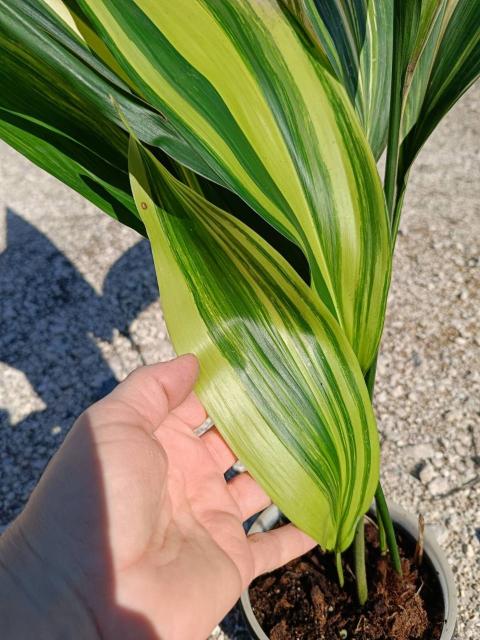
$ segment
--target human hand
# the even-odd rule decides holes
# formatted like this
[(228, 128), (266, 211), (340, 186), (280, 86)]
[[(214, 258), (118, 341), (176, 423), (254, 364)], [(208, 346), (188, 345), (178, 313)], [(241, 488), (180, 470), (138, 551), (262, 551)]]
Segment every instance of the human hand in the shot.
[(215, 428), (198, 438), (194, 431), (206, 418), (205, 411), (192, 391), (198, 371), (197, 359), (187, 354), (168, 363), (138, 369), (105, 398), (91, 407), (79, 418), (57, 454), (53, 458), (23, 513), (0, 539), (0, 615), (8, 640), (68, 638), (102, 638), (120, 640), (204, 640), (254, 577), (283, 564), (313, 547), (315, 543), (292, 525), (246, 538), (241, 522), (268, 505), (270, 500), (246, 472), (225, 483), (224, 473), (236, 459)]

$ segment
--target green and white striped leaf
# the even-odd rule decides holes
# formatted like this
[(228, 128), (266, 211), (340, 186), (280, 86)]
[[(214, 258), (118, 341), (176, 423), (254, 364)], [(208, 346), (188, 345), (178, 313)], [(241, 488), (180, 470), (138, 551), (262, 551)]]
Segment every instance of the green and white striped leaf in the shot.
[[(386, 185), (388, 206), (393, 208), (392, 221), (393, 237), (397, 232), (402, 204), (410, 168), (419, 151), (437, 124), (458, 99), (478, 77), (480, 70), (480, 3), (469, 0), (394, 0), (394, 42), (395, 54), (392, 84), (392, 102), (391, 131), (392, 137), (389, 141), (390, 169), (397, 163), (396, 171), (388, 173), (395, 183)], [(396, 140), (397, 127), (399, 136)]]
[[(79, 192), (112, 216), (142, 232), (143, 226), (137, 214), (129, 188), (127, 155), (128, 147), (128, 135), (102, 115), (101, 111), (87, 93), (92, 86), (102, 86), (95, 72), (77, 58), (75, 50), (67, 51), (58, 40), (62, 32), (71, 37), (63, 25), (51, 15), (43, 3), (21, 0), (12, 3), (7, 0), (0, 0), (0, 137), (34, 162)], [(87, 50), (87, 57), (94, 58)]]
[(319, 45), (321, 51), (328, 59), (337, 77), (346, 89), (359, 117), (375, 157), (379, 157), (385, 148), (388, 125), (388, 107), (390, 96), (392, 49), (393, 0), (362, 0), (354, 2), (345, 2), (345, 0), (281, 0), (303, 26), (313, 42)]
[(404, 40), (404, 46), (401, 53), (404, 57), (403, 106), (401, 139), (405, 138), (415, 125), (417, 121), (425, 99), (425, 95), (436, 56), (447, 25), (451, 17), (453, 9), (459, 0), (408, 0), (395, 10), (400, 14), (404, 26), (398, 26), (407, 31), (407, 36)]
[(342, 550), (350, 544), (357, 520), (368, 508), (378, 482), (378, 442), (373, 411), (358, 362), (342, 331), (325, 306), (282, 257), (250, 229), (171, 176), (133, 137), (129, 154), (132, 191), (152, 245), (166, 321), (177, 352), (195, 352), (200, 359), (201, 369), (198, 394), (224, 437), (257, 480), (292, 521), (316, 539), (324, 548)]
[(373, 157), (345, 90), (312, 55), (276, 0), (239, 0), (235, 3), (199, 0), (126, 0), (120, 3), (109, 0), (69, 0), (69, 6), (79, 7), (142, 96), (157, 108), (230, 189), (303, 250), (308, 259), (313, 285), (341, 324), (365, 370), (373, 359), (381, 333), (390, 272), (389, 232), (382, 190)]
[[(421, 103), (417, 108), (415, 118), (406, 112), (403, 128), (403, 136), (406, 140), (404, 153), (406, 165), (410, 166), (418, 152), (443, 117), (463, 94), (480, 76), (480, 2), (469, 0), (451, 0), (442, 7), (440, 25), (431, 37), (436, 36), (434, 55), (429, 67)], [(415, 119), (415, 127), (412, 132), (412, 119)]]
[(138, 136), (145, 142), (162, 148), (173, 157), (209, 177), (215, 177), (189, 146), (171, 129), (162, 117), (129, 91), (127, 86), (93, 55), (64, 20), (65, 14), (56, 15), (42, 0), (0, 0), (0, 137), (34, 162), (73, 188), (109, 214), (142, 233), (144, 229), (132, 200), (128, 177), (128, 136), (111, 101), (112, 96), (121, 107)]

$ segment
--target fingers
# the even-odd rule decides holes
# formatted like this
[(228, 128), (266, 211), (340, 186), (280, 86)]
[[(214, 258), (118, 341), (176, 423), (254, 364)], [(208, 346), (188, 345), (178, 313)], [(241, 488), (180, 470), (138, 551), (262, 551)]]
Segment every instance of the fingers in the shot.
[(201, 436), (201, 440), (205, 445), (222, 473), (224, 473), (236, 462), (237, 458), (233, 452), (224, 440), (216, 428), (217, 427), (211, 427), (205, 434)]
[[(198, 362), (194, 355), (186, 354), (168, 362), (142, 367), (134, 371), (110, 394), (101, 402), (116, 401), (128, 405), (144, 418), (147, 422), (149, 431), (154, 431), (166, 417), (168, 413), (181, 405), (191, 396), (193, 387), (198, 375)], [(190, 411), (193, 405), (193, 400), (189, 399)], [(195, 413), (199, 415), (198, 405), (195, 409)]]
[(293, 525), (289, 524), (268, 532), (255, 534), (248, 536), (248, 543), (250, 547), (254, 562), (254, 577), (273, 570), (302, 555), (314, 547), (316, 542)]
[(246, 520), (256, 513), (262, 510), (271, 504), (271, 500), (268, 496), (247, 471), (236, 476), (226, 484), (230, 493), (240, 509), (242, 520)]

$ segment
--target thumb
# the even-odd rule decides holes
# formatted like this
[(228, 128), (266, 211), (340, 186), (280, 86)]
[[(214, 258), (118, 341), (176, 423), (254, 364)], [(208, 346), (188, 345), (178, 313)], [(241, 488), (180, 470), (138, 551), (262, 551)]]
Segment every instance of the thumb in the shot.
[(181, 404), (191, 393), (199, 372), (199, 366), (197, 358), (191, 354), (186, 354), (167, 362), (141, 367), (134, 371), (107, 396), (97, 404), (98, 409), (104, 403), (111, 401), (122, 402), (139, 413), (146, 421), (149, 432), (153, 433), (170, 412)]

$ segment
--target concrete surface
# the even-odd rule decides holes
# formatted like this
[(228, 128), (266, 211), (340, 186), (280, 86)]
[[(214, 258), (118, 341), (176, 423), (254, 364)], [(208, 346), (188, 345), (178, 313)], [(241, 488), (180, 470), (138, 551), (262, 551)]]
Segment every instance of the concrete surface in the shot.
[[(433, 136), (417, 161), (411, 180), (395, 260), (395, 270), (379, 370), (376, 401), (383, 444), (383, 481), (388, 496), (413, 512), (422, 512), (446, 551), (458, 582), (460, 601), (459, 638), (473, 640), (480, 638), (479, 592), (480, 570), (480, 417), (479, 257), (480, 253), (479, 178), (480, 88), (475, 88), (463, 99)], [(5, 526), (19, 513), (52, 453), (57, 449), (76, 416), (136, 366), (169, 357), (173, 353), (166, 334), (147, 243), (94, 208), (82, 199), (0, 142), (0, 525)], [(246, 637), (236, 612), (211, 637), (238, 640)]]

